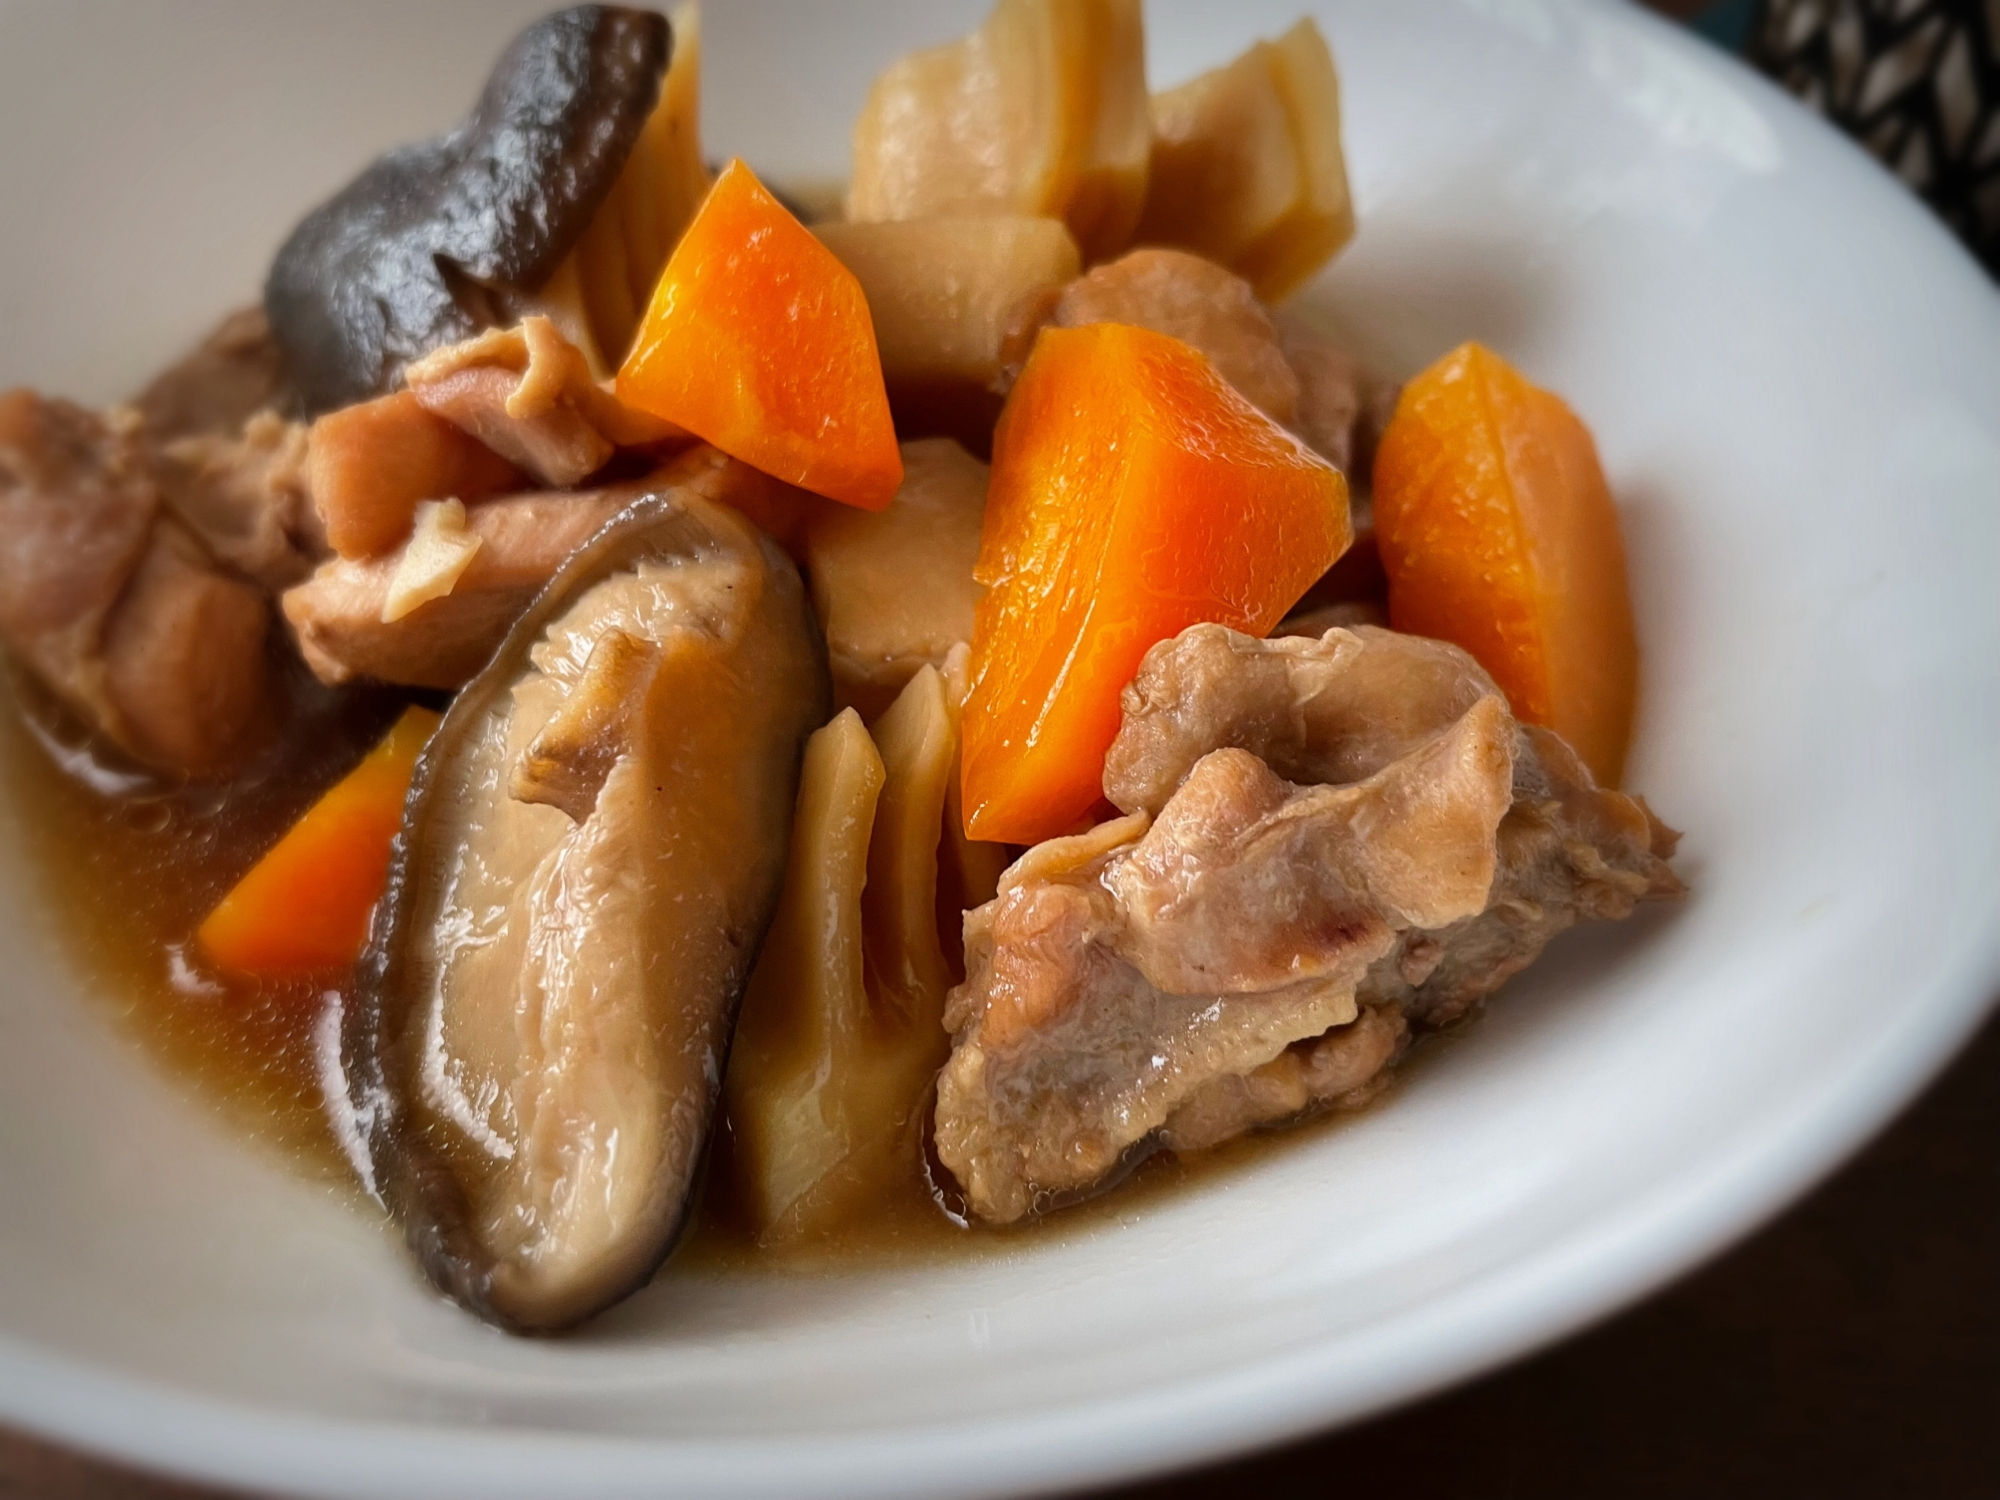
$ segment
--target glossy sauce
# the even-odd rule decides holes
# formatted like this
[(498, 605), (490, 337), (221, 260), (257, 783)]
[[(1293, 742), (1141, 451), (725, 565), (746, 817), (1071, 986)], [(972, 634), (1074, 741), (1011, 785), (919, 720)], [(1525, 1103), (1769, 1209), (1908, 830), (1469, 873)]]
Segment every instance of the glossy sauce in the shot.
[(316, 1025), (347, 976), (329, 973), (280, 982), (225, 978), (207, 967), (194, 947), (191, 934), (215, 903), (318, 796), (356, 762), (393, 717), (394, 705), (380, 694), (327, 694), (296, 686), (304, 710), (289, 733), (239, 781), (224, 786), (161, 786), (96, 765), (29, 687), (18, 682), (0, 712), (0, 742), (13, 818), (40, 877), (39, 888), (74, 969), (135, 1039), (242, 1134), (271, 1148), (310, 1177), (344, 1181), (352, 1177), (325, 1122), (314, 1041)]
[[(142, 1048), (235, 1130), (307, 1177), (349, 1190), (359, 1211), (372, 1212), (328, 1124), (323, 1079), (334, 1057), (331, 1031), (350, 976), (336, 971), (281, 982), (225, 977), (206, 966), (191, 936), (211, 908), (301, 814), (387, 731), (403, 700), (374, 692), (325, 693), (298, 684), (295, 727), (242, 778), (228, 787), (150, 787), (137, 778), (115, 783), (57, 728), (32, 689), (20, 689), (28, 714), (0, 701), (0, 774), (49, 915), (78, 976)], [(675, 1266), (728, 1273), (782, 1267), (803, 1270), (860, 1259), (900, 1261), (1019, 1249), (1024, 1235), (1061, 1237), (1132, 1216), (1163, 1195), (1188, 1190), (1319, 1134), (1350, 1115), (1334, 1115), (1297, 1129), (1250, 1136), (1184, 1160), (1163, 1152), (1140, 1165), (1119, 1189), (1042, 1221), (1006, 1230), (966, 1229), (943, 1206), (918, 1173), (864, 1221), (780, 1250), (760, 1248), (728, 1198), (727, 1131), (717, 1142), (696, 1224)]]

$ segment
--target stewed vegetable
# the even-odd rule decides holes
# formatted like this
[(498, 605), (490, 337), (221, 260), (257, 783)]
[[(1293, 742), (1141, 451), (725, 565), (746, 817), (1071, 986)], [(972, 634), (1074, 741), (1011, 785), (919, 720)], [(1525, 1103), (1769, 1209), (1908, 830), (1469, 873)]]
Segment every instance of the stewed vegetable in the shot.
[(1566, 928), (1678, 893), (1671, 831), (1615, 783), (1631, 726), (1638, 663), (1614, 493), (1579, 415), (1476, 344), (1398, 386), (1343, 345), (1311, 279), (1354, 235), (1333, 51), (1311, 20), (1182, 85), (1149, 95), (1140, 0), (1001, 0), (971, 36), (890, 62), (859, 112), (846, 191), (786, 192), (737, 159), (712, 174), (700, 148), (698, 16), (580, 5), (518, 35), (459, 127), (383, 156), (298, 226), (270, 270), (262, 308), (237, 313), (128, 407), (97, 413), (21, 390), (0, 397), (0, 626), (60, 786), (57, 845), (102, 847), (100, 905), (137, 929), (156, 1009), (330, 1134), (438, 1287), (495, 1324), (539, 1333), (575, 1326), (646, 1283), (698, 1219), (765, 1254), (838, 1245), (881, 1224), (1017, 1225), (1110, 1189), (1141, 1162), (1369, 1102), (1420, 1038), (1467, 1015)]

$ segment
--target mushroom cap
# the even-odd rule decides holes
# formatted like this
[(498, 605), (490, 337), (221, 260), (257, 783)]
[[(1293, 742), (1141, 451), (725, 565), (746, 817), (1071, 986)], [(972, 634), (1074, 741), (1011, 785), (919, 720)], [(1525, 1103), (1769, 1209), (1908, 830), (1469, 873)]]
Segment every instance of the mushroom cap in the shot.
[(617, 178), (655, 104), (672, 48), (670, 25), (658, 12), (586, 4), (548, 15), (522, 31), (503, 52), (470, 116), (442, 136), (391, 150), (300, 223), (278, 253), (265, 284), (264, 302), (294, 391), (308, 416), (385, 393), (409, 360), (504, 320), (507, 294), (530, 292), (546, 280), (585, 229)]
[(410, 1246), (437, 1286), (483, 1317), (510, 1328), (548, 1332), (575, 1324), (646, 1283), (688, 1224), (719, 1100), (736, 1013), (781, 891), (803, 744), (830, 709), (825, 651), (795, 565), (735, 510), (692, 485), (661, 481), (580, 547), (444, 716), (417, 770), (370, 943), (343, 1019), (343, 1078), (368, 1151), (368, 1183), (402, 1223)]

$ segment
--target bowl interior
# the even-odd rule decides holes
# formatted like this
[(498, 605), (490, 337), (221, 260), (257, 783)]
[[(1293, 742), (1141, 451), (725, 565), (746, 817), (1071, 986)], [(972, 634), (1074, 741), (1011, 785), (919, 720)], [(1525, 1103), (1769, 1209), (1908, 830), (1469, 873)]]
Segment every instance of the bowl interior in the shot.
[[(11, 969), (0, 1033), (0, 1416), (203, 1473), (331, 1493), (368, 1483), (410, 1493), (607, 1494), (674, 1476), (704, 1490), (946, 1493), (1105, 1477), (1372, 1410), (1557, 1334), (1683, 1267), (1796, 1192), (1904, 1099), (1975, 1020), (1995, 975), (2000, 878), (2000, 596), (1987, 579), (2000, 550), (2000, 306), (1973, 266), (1872, 166), (1743, 72), (1624, 8), (1547, 0), (1315, 4), (1340, 63), (1362, 234), (1308, 296), (1367, 355), (1404, 374), (1468, 337), (1488, 342), (1567, 397), (1593, 427), (1624, 516), (1646, 665), (1632, 786), (1681, 829), (1689, 900), (1613, 930), (1573, 933), (1414, 1073), (1386, 1107), (1183, 1191), (946, 1261), (807, 1274), (669, 1273), (578, 1338), (521, 1342), (489, 1331), (428, 1293), (383, 1225), (242, 1142), (127, 1046), (54, 932), (14, 838), (0, 838), (0, 944)], [(0, 4), (0, 378), (109, 401), (259, 286), (267, 256), (297, 216), (384, 146), (446, 125), (534, 3), (125, 6)], [(981, 7), (903, 1), (843, 7), (716, 0), (705, 19), (706, 140), (777, 178), (841, 175), (848, 122), (873, 72), (892, 54), (966, 30)], [(1187, 78), (1293, 21), (1302, 2), (1149, 5), (1154, 82)]]

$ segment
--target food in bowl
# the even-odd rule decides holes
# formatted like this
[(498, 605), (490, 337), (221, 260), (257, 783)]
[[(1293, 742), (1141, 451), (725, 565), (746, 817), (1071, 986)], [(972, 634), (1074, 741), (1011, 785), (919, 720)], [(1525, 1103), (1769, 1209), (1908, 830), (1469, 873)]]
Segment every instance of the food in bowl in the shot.
[(552, 14), (512, 41), (462, 124), (381, 158), (304, 220), (276, 256), (263, 295), (125, 406), (97, 413), (25, 390), (0, 397), (0, 632), (18, 669), (42, 842), (191, 1050), (229, 1051), (257, 1119), (334, 1142), (440, 1289), (516, 1330), (573, 1327), (651, 1278), (711, 1195), (761, 1248), (824, 1242), (907, 1204), (989, 1234), (1107, 1191), (1152, 1153), (1189, 1154), (1376, 1098), (1414, 1037), (1467, 1015), (1565, 928), (1677, 893), (1671, 830), (1619, 790), (1639, 667), (1616, 513), (1587, 429), (1564, 402), (1477, 345), (1451, 352), (1398, 391), (1280, 300), (1352, 236), (1333, 57), (1310, 21), (1181, 88), (1148, 95), (1137, 0), (1003, 0), (973, 36), (890, 64), (856, 120), (854, 175), (838, 217), (810, 221), (739, 160), (711, 170), (698, 139), (698, 20), (592, 5)]

